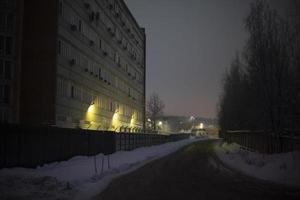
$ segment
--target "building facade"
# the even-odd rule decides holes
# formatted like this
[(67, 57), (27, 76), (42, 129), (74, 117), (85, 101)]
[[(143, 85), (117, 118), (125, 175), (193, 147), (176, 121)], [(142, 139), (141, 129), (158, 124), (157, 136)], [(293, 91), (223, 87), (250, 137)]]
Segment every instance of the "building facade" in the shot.
[(20, 70), (21, 54), (21, 45), (21, 33), (22, 25), (21, 20), (22, 10), (22, 2), (14, 0), (0, 0), (0, 120), (5, 122), (10, 121), (18, 121), (19, 115), (14, 113), (18, 113), (19, 109), (20, 79), (19, 74)]
[(16, 75), (13, 80), (19, 80), (19, 89), (11, 91), (18, 91), (17, 97), (13, 97), (9, 100), (18, 99), (19, 105), (16, 112), (10, 112), (11, 116), (19, 115), (8, 119), (8, 121), (29, 124), (45, 124), (63, 127), (118, 131), (137, 132), (144, 130), (145, 118), (145, 30), (139, 27), (123, 0), (49, 0), (45, 1), (31, 0), (26, 0), (22, 6), (21, 53), (19, 79)]

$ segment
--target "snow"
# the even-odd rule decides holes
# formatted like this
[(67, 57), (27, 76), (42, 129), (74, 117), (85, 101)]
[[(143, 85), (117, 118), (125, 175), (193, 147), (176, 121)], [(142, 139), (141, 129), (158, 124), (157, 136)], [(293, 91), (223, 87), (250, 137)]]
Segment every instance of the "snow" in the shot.
[(255, 152), (250, 152), (242, 149), (238, 144), (234, 143), (230, 144), (224, 143), (215, 147), (216, 154), (223, 163), (236, 170), (246, 174), (257, 178), (274, 182), (281, 184), (292, 186), (300, 186), (300, 151), (296, 151), (287, 153), (273, 154), (262, 154)]
[(191, 137), (191, 138), (175, 142), (172, 142), (160, 145), (140, 148), (130, 151), (120, 151), (108, 156), (101, 154), (90, 157), (80, 156), (74, 157), (67, 161), (53, 163), (42, 166), (35, 169), (19, 168), (4, 169), (0, 170), (0, 199), (72, 199), (89, 199), (98, 194), (108, 186), (112, 179), (135, 170), (149, 162), (167, 155), (188, 144), (201, 140), (205, 140), (208, 138), (197, 138)]

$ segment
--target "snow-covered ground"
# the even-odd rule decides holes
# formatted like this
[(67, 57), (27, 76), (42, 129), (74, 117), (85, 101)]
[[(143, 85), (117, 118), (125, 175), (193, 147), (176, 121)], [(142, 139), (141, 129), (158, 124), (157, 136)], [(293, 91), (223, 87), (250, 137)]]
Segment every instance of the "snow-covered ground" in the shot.
[(216, 154), (220, 159), (224, 163), (234, 169), (251, 176), (261, 179), (279, 183), (287, 185), (300, 186), (300, 151), (286, 153), (267, 155), (269, 154), (262, 154), (251, 152), (241, 149), (239, 145), (234, 143), (232, 144), (223, 143), (222, 145), (220, 142), (220, 145), (215, 147)]
[(90, 157), (78, 156), (66, 161), (53, 163), (34, 169), (19, 168), (5, 169), (0, 170), (0, 199), (79, 199), (88, 199), (101, 192), (112, 180), (112, 179), (136, 169), (153, 160), (164, 156), (171, 153), (188, 144), (201, 140), (206, 140), (207, 138), (192, 138), (184, 140), (178, 141), (155, 146), (138, 148), (132, 151), (120, 151), (108, 156), (99, 155)]

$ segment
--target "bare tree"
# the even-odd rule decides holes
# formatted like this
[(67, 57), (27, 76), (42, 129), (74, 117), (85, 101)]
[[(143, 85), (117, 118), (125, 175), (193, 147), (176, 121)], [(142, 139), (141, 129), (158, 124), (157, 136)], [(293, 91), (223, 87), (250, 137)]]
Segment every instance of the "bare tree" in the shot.
[(299, 57), (300, 47), (300, 23), (298, 18), (293, 16), (292, 20), (288, 20), (269, 7), (266, 1), (262, 0), (256, 0), (251, 6), (250, 12), (245, 21), (245, 27), (249, 35), (243, 54), (242, 64), (237, 56), (234, 61), (229, 72), (225, 76), (223, 92), (219, 106), (219, 123), (222, 129), (226, 130), (235, 129), (252, 129), (269, 131), (279, 137), (287, 129), (298, 129), (300, 120), (300, 108), (299, 104), (300, 98), (300, 61)]
[(249, 127), (248, 118), (249, 116), (246, 111), (249, 107), (249, 103), (248, 86), (243, 69), (243, 65), (240, 60), (238, 53), (235, 58), (232, 62), (230, 70), (225, 73), (224, 79), (223, 92), (218, 110), (218, 115), (219, 125), (225, 130), (237, 130), (244, 129)]
[(284, 122), (286, 105), (289, 101), (288, 97), (291, 96), (290, 90), (291, 80), (290, 72), (291, 68), (289, 49), (292, 43), (292, 39), (289, 28), (286, 22), (280, 17), (276, 11), (270, 9), (264, 0), (257, 0), (252, 6), (250, 14), (246, 20), (246, 28), (250, 35), (246, 48), (247, 71), (249, 77), (250, 83), (256, 92), (256, 97), (260, 99), (259, 103), (266, 117), (265, 124), (266, 122), (265, 129), (271, 129), (271, 131), (277, 135), (279, 135), (285, 126)]
[(163, 114), (163, 110), (165, 106), (163, 101), (160, 98), (157, 93), (152, 93), (150, 96), (149, 101), (147, 103), (147, 117), (151, 119), (151, 123), (154, 131), (158, 130), (157, 129), (157, 121), (158, 117), (162, 116)]

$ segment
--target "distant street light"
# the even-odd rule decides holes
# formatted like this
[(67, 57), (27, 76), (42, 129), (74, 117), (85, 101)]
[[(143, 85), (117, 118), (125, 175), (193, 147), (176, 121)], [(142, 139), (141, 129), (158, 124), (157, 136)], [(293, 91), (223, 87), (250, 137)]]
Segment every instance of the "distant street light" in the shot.
[(203, 129), (204, 127), (203, 123), (200, 123), (200, 129)]

